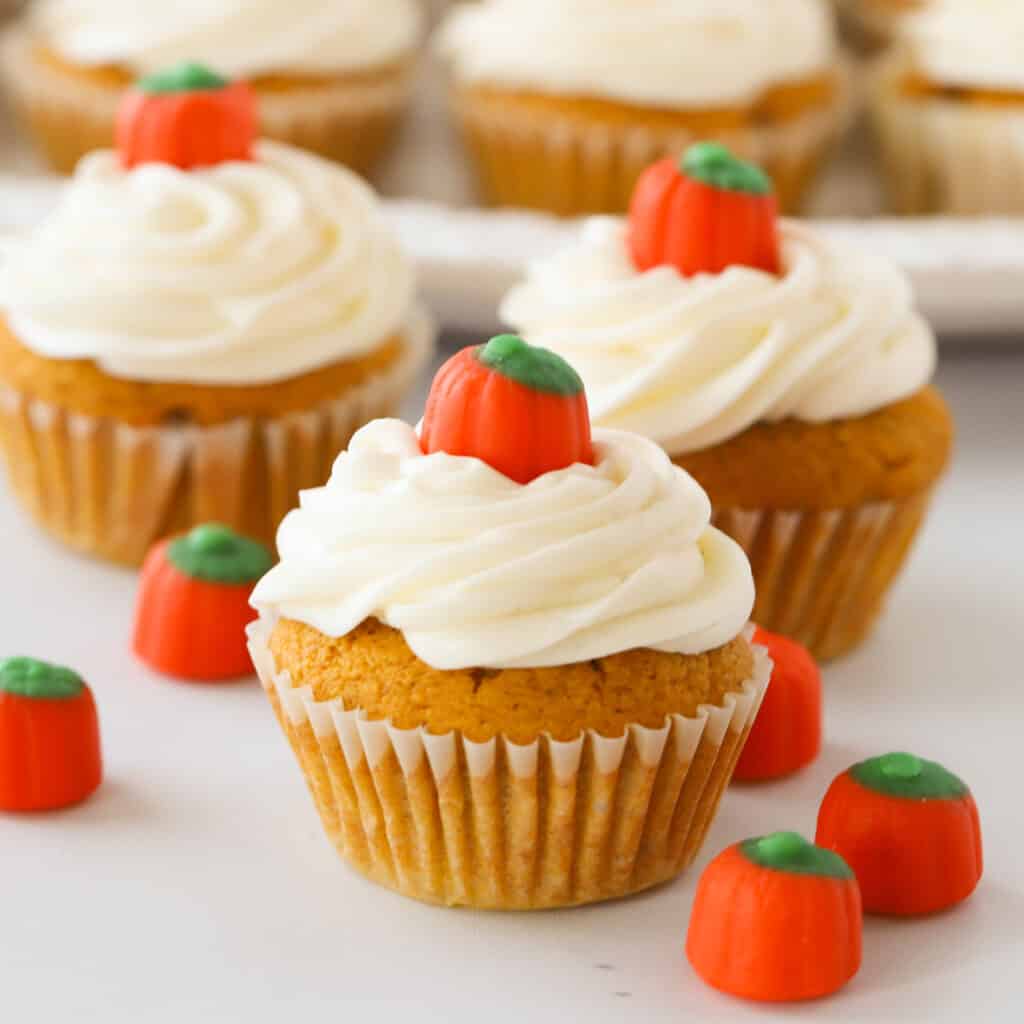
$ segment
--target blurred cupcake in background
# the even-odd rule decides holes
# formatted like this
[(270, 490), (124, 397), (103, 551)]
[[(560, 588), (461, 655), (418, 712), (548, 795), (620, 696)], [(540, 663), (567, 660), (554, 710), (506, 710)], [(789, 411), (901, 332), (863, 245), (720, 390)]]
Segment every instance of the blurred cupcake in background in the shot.
[(604, 217), (589, 221), (575, 245), (534, 265), (502, 305), (502, 317), (532, 343), (554, 350), (576, 366), (587, 386), (595, 424), (638, 432), (656, 441), (709, 492), (717, 524), (745, 547), (758, 585), (754, 621), (805, 644), (820, 660), (842, 655), (866, 637), (925, 517), (933, 490), (951, 455), (952, 423), (940, 395), (928, 385), (936, 364), (936, 339), (914, 306), (909, 281), (885, 256), (831, 241), (808, 223), (777, 221), (771, 183), (763, 173), (713, 144), (696, 145), (681, 162), (666, 158), (646, 172), (637, 188), (628, 221)]
[(830, 10), (819, 0), (664, 0), (642, 4), (624, 0), (486, 0), (454, 9), (439, 31), (436, 45), (452, 66), (455, 109), (477, 168), (484, 198), (491, 204), (541, 209), (563, 215), (624, 211), (639, 173), (652, 161), (702, 139), (718, 139), (765, 166), (775, 178), (784, 208), (798, 207), (842, 126), (846, 104)]
[(879, 76), (872, 110), (882, 150), (893, 208), (904, 215), (943, 213), (963, 215), (1024, 213), (1024, 5), (1018, 0), (931, 0), (925, 8), (900, 22), (901, 51), (887, 60)]
[(14, 493), (47, 530), (78, 550), (124, 563), (137, 564), (155, 539), (211, 519), (268, 543), (299, 490), (323, 482), (337, 453), (366, 420), (394, 411), (430, 351), (433, 332), (415, 302), (415, 270), (386, 226), (369, 186), (347, 169), (281, 143), (254, 140), (255, 109), (251, 90), (191, 65), (148, 79), (126, 95), (119, 122), (119, 149), (99, 151), (82, 160), (55, 210), (35, 231), (8, 244), (0, 269), (0, 436)]
[(115, 114), (121, 93), (136, 79), (183, 61), (199, 61), (223, 74), (250, 79), (261, 101), (262, 134), (310, 150), (364, 172), (370, 170), (391, 144), (411, 93), (415, 54), (422, 26), (422, 13), (416, 0), (247, 0), (151, 3), (140, 0), (39, 0), (6, 42), (5, 69), (10, 91), (42, 151), (55, 168), (68, 174), (86, 152), (112, 145)]

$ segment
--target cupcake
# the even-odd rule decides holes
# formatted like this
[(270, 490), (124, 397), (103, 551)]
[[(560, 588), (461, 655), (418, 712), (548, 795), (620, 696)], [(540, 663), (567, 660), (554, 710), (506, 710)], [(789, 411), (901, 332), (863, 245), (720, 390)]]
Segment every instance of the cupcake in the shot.
[(0, 270), (0, 439), (15, 494), (46, 529), (82, 552), (136, 565), (156, 539), (212, 519), (268, 543), (299, 489), (324, 482), (334, 457), (360, 425), (395, 408), (432, 349), (432, 328), (415, 301), (414, 269), (385, 225), (371, 189), (349, 171), (300, 150), (250, 137), (255, 119), (250, 92), (193, 67), (158, 76), (126, 98), (119, 127), (120, 151), (98, 151), (83, 160), (53, 213), (33, 232), (8, 244)]
[(25, 121), (52, 166), (68, 174), (84, 154), (113, 144), (115, 115), (121, 94), (137, 79), (183, 61), (200, 61), (227, 76), (249, 78), (261, 101), (262, 131), (269, 138), (305, 148), (363, 171), (371, 169), (391, 144), (412, 90), (413, 64), (423, 16), (416, 0), (297, 0), (249, 0), (245, 2), (154, 5), (140, 0), (42, 0), (33, 6), (7, 42), (5, 68), (9, 87)]
[(738, 545), (711, 526), (707, 495), (654, 444), (636, 435), (590, 428), (581, 382), (559, 358), (506, 335), (456, 356), (438, 373), (420, 431), (394, 419), (372, 422), (356, 435), (325, 487), (307, 492), (279, 530), (280, 563), (258, 584), (252, 599), (261, 616), (249, 629), (254, 662), (305, 775), (325, 828), (344, 860), (372, 880), (427, 903), (498, 909), (541, 909), (621, 897), (673, 878), (696, 856), (756, 714), (771, 669), (767, 653), (749, 643), (746, 625), (754, 594), (749, 565)]
[(1024, 213), (1024, 67), (1021, 44), (1024, 33), (1024, 6), (1017, 0), (932, 0), (925, 9), (901, 22), (902, 48), (883, 65), (873, 96), (873, 113), (893, 207), (900, 213), (914, 215), (936, 213), (963, 215)]
[(915, 537), (951, 450), (952, 427), (947, 408), (929, 383), (937, 359), (933, 333), (915, 310), (908, 279), (882, 255), (830, 240), (808, 223), (777, 219), (770, 182), (760, 171), (710, 143), (692, 149), (681, 164), (666, 159), (648, 170), (638, 187), (629, 219), (593, 218), (572, 247), (536, 264), (503, 303), (502, 316), (530, 341), (560, 353), (577, 367), (588, 387), (595, 424), (637, 432), (657, 442), (710, 493), (717, 525), (741, 542), (750, 557), (758, 587), (754, 620), (805, 645), (819, 660), (839, 656), (865, 638)]
[(708, 138), (723, 142), (765, 165), (775, 177), (784, 206), (797, 208), (842, 125), (845, 93), (829, 11), (819, 0), (776, 0), (771, 4), (740, 0), (666, 0), (642, 4), (621, 0), (487, 0), (455, 9), (440, 30), (438, 46), (453, 66), (455, 107), (469, 149), (478, 167), (484, 198), (491, 204), (535, 208), (563, 215), (623, 212), (642, 168), (660, 156), (682, 152), (692, 142)]

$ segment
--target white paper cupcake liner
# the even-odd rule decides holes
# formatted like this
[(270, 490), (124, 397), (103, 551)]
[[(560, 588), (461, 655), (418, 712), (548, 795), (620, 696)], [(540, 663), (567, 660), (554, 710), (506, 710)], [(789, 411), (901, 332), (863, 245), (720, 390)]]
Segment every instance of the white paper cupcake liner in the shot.
[(891, 203), (897, 212), (907, 215), (939, 213), (958, 215), (1024, 214), (1024, 94), (1020, 106), (990, 105), (964, 100), (904, 95), (899, 84), (906, 66), (900, 59), (884, 62), (878, 73), (872, 104), (872, 116), (882, 153)]
[(334, 701), (316, 701), (310, 688), (294, 688), (287, 673), (277, 671), (268, 643), (273, 624), (264, 618), (249, 627), (250, 649), (256, 669), (299, 761), (326, 830), (343, 859), (372, 880), (414, 898), (431, 903), (495, 909), (533, 909), (580, 904), (624, 896), (672, 878), (689, 865), (698, 852), (763, 699), (772, 671), (767, 651), (755, 645), (755, 672), (739, 693), (728, 695), (720, 706), (703, 706), (694, 718), (673, 715), (659, 730), (632, 724), (620, 738), (607, 738), (591, 731), (568, 743), (546, 737), (520, 746), (503, 737), (477, 744), (456, 733), (433, 735), (422, 728), (403, 730)]
[(434, 327), (427, 314), (417, 310), (407, 329), (405, 351), (393, 366), (336, 399), (308, 410), (269, 419), (238, 419), (216, 426), (181, 425), (133, 426), (113, 419), (78, 414), (0, 386), (0, 448), (5, 453), (12, 490), (39, 524), (74, 549), (125, 564), (138, 565), (153, 542), (170, 533), (213, 519), (270, 544), (280, 519), (294, 506), (299, 490), (324, 483), (335, 459), (357, 429), (376, 417), (393, 415), (433, 351)]

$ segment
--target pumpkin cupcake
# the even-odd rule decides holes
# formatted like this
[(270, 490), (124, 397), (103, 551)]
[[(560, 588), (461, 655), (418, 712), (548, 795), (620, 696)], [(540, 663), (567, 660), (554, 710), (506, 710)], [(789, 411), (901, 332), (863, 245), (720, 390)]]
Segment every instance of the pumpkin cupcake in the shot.
[(1024, 66), (1021, 43), (1024, 33), (1024, 6), (1017, 0), (932, 0), (923, 10), (900, 23), (901, 47), (879, 72), (873, 103), (873, 114), (882, 151), (892, 205), (898, 213), (913, 215), (936, 213), (967, 215), (1024, 213)]
[(714, 814), (768, 683), (770, 659), (746, 639), (753, 588), (748, 562), (737, 545), (711, 526), (708, 496), (655, 445), (633, 434), (590, 430), (582, 383), (561, 359), (507, 335), (457, 355), (438, 373), (420, 432), (399, 421), (377, 421), (359, 431), (325, 487), (307, 492), (279, 530), (280, 563), (257, 586), (252, 600), (262, 615), (249, 629), (254, 662), (295, 751), (328, 833), (345, 860), (373, 880), (428, 903), (500, 909), (540, 909), (620, 897), (669, 879), (693, 861)]
[(286, 3), (274, 0), (155, 5), (137, 0), (44, 0), (34, 5), (8, 40), (5, 65), (10, 92), (45, 156), (56, 169), (68, 174), (85, 153), (112, 145), (119, 97), (135, 80), (180, 62), (199, 61), (225, 75), (249, 79), (260, 100), (262, 133), (268, 138), (305, 148), (364, 172), (370, 170), (389, 147), (411, 94), (415, 55), (423, 20), (417, 0), (304, 0)]
[(14, 492), (44, 527), (76, 549), (126, 564), (138, 564), (154, 540), (212, 519), (267, 543), (300, 489), (324, 482), (336, 453), (360, 425), (395, 408), (431, 350), (432, 329), (415, 303), (414, 269), (386, 227), (369, 186), (345, 169), (280, 143), (253, 141), (253, 95), (193, 65), (145, 81), (124, 99), (117, 151), (98, 151), (82, 161), (56, 210), (34, 232), (10, 245), (0, 271), (0, 438)]
[(560, 353), (577, 367), (588, 387), (595, 423), (640, 433), (656, 441), (710, 493), (717, 525), (743, 544), (753, 564), (758, 594), (754, 620), (805, 645), (820, 660), (843, 654), (865, 638), (923, 520), (934, 488), (950, 456), (951, 420), (940, 395), (928, 386), (937, 360), (934, 336), (914, 307), (907, 278), (883, 256), (830, 241), (808, 224), (778, 220), (771, 182), (759, 169), (738, 160), (718, 145), (693, 147), (683, 161), (664, 160), (647, 171), (636, 191), (629, 220), (595, 218), (572, 247), (536, 264), (505, 300), (501, 315), (530, 341)]
[(455, 9), (440, 31), (439, 48), (453, 66), (455, 107), (487, 201), (495, 205), (529, 207), (562, 215), (624, 211), (639, 174), (651, 161), (706, 138), (717, 139), (767, 166), (776, 178), (784, 206), (797, 208), (840, 130), (846, 105), (830, 14), (820, 0), (776, 0), (772, 3), (729, 0), (671, 0), (642, 4), (626, 0), (487, 0)]

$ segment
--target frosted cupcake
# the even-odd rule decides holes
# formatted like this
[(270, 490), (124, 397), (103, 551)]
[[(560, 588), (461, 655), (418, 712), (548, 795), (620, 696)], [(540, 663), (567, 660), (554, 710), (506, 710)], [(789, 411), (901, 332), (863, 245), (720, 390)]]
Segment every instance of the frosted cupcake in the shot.
[(0, 437), (14, 492), (44, 527), (79, 550), (134, 565), (157, 538), (212, 519), (268, 543), (299, 489), (324, 482), (339, 448), (367, 420), (394, 410), (430, 352), (433, 332), (415, 302), (415, 270), (386, 226), (369, 186), (343, 168), (279, 143), (253, 141), (254, 110), (250, 91), (192, 66), (152, 79), (127, 97), (122, 113), (119, 151), (99, 151), (83, 160), (55, 210), (36, 230), (8, 245), (0, 271)]
[(137, 79), (184, 61), (199, 61), (225, 75), (250, 79), (260, 99), (263, 135), (305, 148), (363, 171), (370, 169), (390, 145), (411, 92), (415, 53), (423, 19), (416, 0), (235, 0), (229, 3), (186, 3), (156, 4), (142, 0), (43, 0), (35, 4), (8, 43), (5, 63), (9, 89), (43, 152), (55, 168), (69, 174), (83, 154), (112, 145), (116, 109), (123, 91)]
[(750, 569), (740, 547), (710, 525), (710, 504), (701, 488), (648, 440), (614, 431), (591, 432), (581, 382), (562, 360), (507, 336), (455, 356), (437, 375), (420, 432), (397, 420), (373, 422), (356, 435), (325, 487), (305, 493), (279, 531), (280, 564), (258, 584), (253, 599), (262, 616), (250, 629), (253, 660), (298, 758), (327, 831), (345, 861), (375, 881), (432, 904), (530, 910), (621, 897), (672, 878), (696, 856), (756, 714), (771, 667), (765, 651), (749, 644), (745, 627), (754, 597)]
[(1024, 6), (1017, 0), (932, 0), (926, 8), (901, 22), (902, 50), (888, 61), (879, 78), (872, 106), (894, 208), (903, 214), (945, 213), (962, 215), (1024, 213)]
[(456, 109), (488, 203), (529, 207), (564, 215), (623, 211), (639, 174), (654, 158), (679, 153), (696, 140), (715, 138), (765, 165), (775, 177), (784, 206), (797, 207), (841, 126), (844, 91), (829, 10), (818, 0), (664, 0), (642, 4), (624, 0), (486, 0), (454, 10), (440, 32), (438, 47), (452, 63)]
[(629, 220), (593, 219), (573, 246), (535, 265), (503, 303), (502, 316), (533, 342), (557, 351), (576, 366), (587, 385), (595, 424), (637, 432), (656, 441), (709, 492), (718, 525), (738, 540), (751, 558), (757, 586), (756, 622), (800, 641), (820, 659), (841, 655), (865, 638), (915, 537), (950, 453), (952, 430), (947, 409), (929, 383), (937, 359), (933, 334), (915, 309), (908, 281), (883, 255), (832, 242), (807, 223), (776, 220), (771, 183), (758, 169), (709, 144), (691, 150), (681, 165), (668, 159), (650, 168), (638, 186)]

